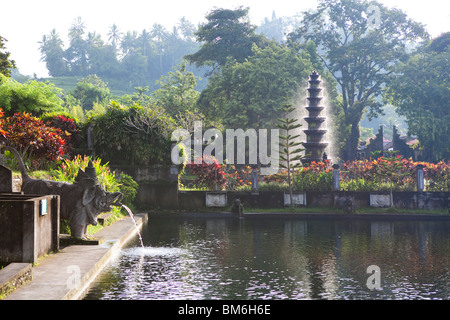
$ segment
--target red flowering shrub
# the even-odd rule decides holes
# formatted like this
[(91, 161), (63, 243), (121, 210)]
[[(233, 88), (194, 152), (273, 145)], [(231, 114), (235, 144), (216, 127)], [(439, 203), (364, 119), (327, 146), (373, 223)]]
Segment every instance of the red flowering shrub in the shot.
[(252, 168), (249, 166), (243, 166), (227, 165), (223, 167), (225, 173), (225, 177), (227, 181), (227, 190), (235, 190), (240, 187), (249, 186), (250, 188), (252, 183), (251, 180), (251, 176)]
[[(0, 136), (1, 140), (6, 139), (7, 135), (7, 133), (3, 128), (4, 124), (4, 120), (3, 119), (0, 119)], [(2, 118), (4, 115), (4, 113), (2, 109), (0, 107), (0, 118)]]
[(424, 172), (425, 186), (427, 191), (448, 191), (450, 178), (450, 161), (446, 163), (442, 161), (436, 164), (425, 162), (415, 162), (411, 159), (406, 159), (398, 156), (395, 158), (379, 158), (375, 160), (361, 160), (344, 163), (341, 173), (341, 183), (347, 184), (356, 181), (354, 180), (364, 181), (364, 183), (371, 185), (373, 190), (377, 186), (382, 189), (382, 185), (392, 184), (393, 190), (415, 190), (417, 182), (417, 166), (420, 164), (424, 166)]
[[(394, 158), (379, 158), (375, 160), (358, 160), (345, 162), (340, 170), (341, 189), (351, 191), (387, 191), (391, 189), (399, 191), (413, 191), (417, 189), (417, 165), (423, 165), (426, 192), (427, 191), (445, 192), (450, 190), (450, 161), (446, 162), (442, 161), (436, 164), (425, 162), (415, 162), (411, 159), (406, 159), (398, 156)], [(332, 171), (331, 162), (328, 160), (324, 162), (312, 162), (309, 166), (300, 168), (294, 175), (294, 189), (300, 191), (328, 191), (332, 189)], [(286, 182), (286, 172), (281, 172), (276, 174), (264, 177), (262, 181), (270, 183), (274, 182), (282, 184)]]
[(323, 162), (311, 162), (309, 166), (303, 167), (299, 169), (298, 173), (294, 174), (294, 189), (301, 191), (311, 190), (318, 191), (330, 191), (332, 188), (332, 175), (331, 160), (326, 160)]
[(37, 169), (49, 164), (49, 162), (53, 162), (61, 160), (63, 156), (66, 152), (65, 135), (60, 129), (46, 126), (43, 121), (26, 113), (17, 113), (12, 117), (6, 118), (3, 122), (3, 127), (6, 131), (8, 135), (7, 144), (19, 151), (25, 160), (29, 160), (31, 165)]
[(65, 137), (66, 147), (66, 152), (69, 153), (72, 151), (73, 143), (79, 143), (80, 137), (80, 131), (77, 125), (74, 120), (74, 119), (66, 117), (62, 115), (54, 115), (56, 116), (51, 116), (45, 119), (46, 125), (51, 127), (60, 129), (62, 133), (63, 133)]
[(197, 188), (205, 188), (213, 190), (216, 189), (221, 190), (225, 188), (227, 184), (227, 180), (223, 169), (221, 164), (215, 158), (211, 157), (205, 157), (197, 159), (202, 161), (198, 165), (195, 161), (191, 161), (186, 164), (186, 169), (192, 174), (197, 176), (197, 180), (195, 184)]

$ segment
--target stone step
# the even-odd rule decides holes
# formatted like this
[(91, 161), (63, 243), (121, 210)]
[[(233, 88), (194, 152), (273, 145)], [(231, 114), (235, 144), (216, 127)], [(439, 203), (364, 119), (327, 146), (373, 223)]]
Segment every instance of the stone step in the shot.
[(0, 270), (0, 299), (13, 291), (32, 279), (32, 263), (11, 263)]
[(113, 214), (111, 213), (104, 213), (100, 215), (97, 218), (98, 223), (101, 225), (105, 225), (106, 222), (107, 224), (107, 221), (113, 217)]

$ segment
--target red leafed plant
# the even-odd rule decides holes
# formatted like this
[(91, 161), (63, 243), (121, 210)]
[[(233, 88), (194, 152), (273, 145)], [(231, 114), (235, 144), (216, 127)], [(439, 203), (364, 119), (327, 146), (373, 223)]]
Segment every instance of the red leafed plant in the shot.
[(191, 161), (187, 163), (186, 167), (192, 174), (197, 176), (197, 181), (196, 183), (197, 187), (205, 187), (212, 190), (216, 189), (221, 190), (225, 188), (227, 184), (227, 180), (223, 169), (221, 164), (219, 164), (218, 160), (212, 157), (206, 157), (200, 158), (195, 161)]
[(70, 153), (72, 151), (72, 147), (73, 143), (80, 143), (80, 131), (77, 125), (73, 119), (66, 117), (62, 115), (56, 115), (47, 119), (46, 125), (51, 127), (60, 129), (64, 137), (66, 145), (66, 153)]
[[(0, 119), (0, 139), (2, 140), (6, 139), (6, 138), (8, 134), (3, 128), (4, 128), (4, 121), (3, 119)], [(0, 108), (0, 118), (2, 118), (4, 115), (3, 109)]]
[(60, 129), (47, 126), (43, 121), (27, 113), (17, 113), (3, 120), (3, 128), (7, 133), (7, 144), (12, 147), (18, 150), (24, 160), (30, 162), (31, 166), (37, 169), (47, 165), (51, 162), (55, 162), (61, 160), (66, 151), (66, 144), (64, 139), (65, 135)]

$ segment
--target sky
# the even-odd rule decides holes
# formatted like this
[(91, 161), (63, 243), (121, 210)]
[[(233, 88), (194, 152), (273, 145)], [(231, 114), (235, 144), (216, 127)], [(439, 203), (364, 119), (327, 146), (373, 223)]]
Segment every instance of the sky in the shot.
[[(169, 30), (178, 23), (179, 19), (183, 17), (195, 24), (206, 22), (205, 15), (215, 8), (225, 8), (234, 9), (240, 6), (250, 7), (249, 18), (254, 25), (259, 25), (265, 17), (271, 17), (274, 10), (278, 17), (287, 16), (292, 16), (305, 10), (314, 9), (317, 5), (318, 0), (274, 0), (270, 1), (262, 0), (164, 0), (160, 1), (140, 0), (78, 0), (74, 1), (58, 0), (7, 0), (1, 2), (0, 35), (8, 40), (6, 47), (21, 73), (26, 75), (42, 77), (48, 76), (45, 63), (40, 61), (39, 42), (45, 34), (49, 34), (55, 28), (67, 45), (67, 32), (74, 20), (80, 16), (85, 23), (87, 32), (97, 31), (106, 42), (108, 29), (115, 23), (122, 32), (134, 30), (139, 32), (145, 29), (150, 30), (153, 23), (159, 23), (163, 25)], [(411, 18), (426, 25), (428, 32), (434, 37), (444, 32), (450, 31), (450, 0), (377, 0), (387, 7), (395, 7), (401, 9)]]

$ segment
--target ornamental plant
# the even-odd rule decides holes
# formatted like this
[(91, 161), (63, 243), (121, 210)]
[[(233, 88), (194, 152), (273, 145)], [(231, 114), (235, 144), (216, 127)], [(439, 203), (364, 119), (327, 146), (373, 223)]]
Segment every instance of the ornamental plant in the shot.
[(196, 161), (191, 161), (186, 164), (186, 169), (189, 173), (197, 176), (197, 180), (195, 184), (196, 188), (205, 188), (211, 190), (222, 190), (227, 186), (227, 181), (223, 167), (218, 161), (218, 160), (211, 156), (198, 157)]
[(341, 173), (341, 186), (344, 190), (355, 191), (388, 191), (392, 190), (401, 191), (411, 191), (416, 190), (417, 169), (417, 165), (421, 164), (424, 168), (425, 187), (427, 191), (446, 191), (450, 190), (449, 182), (450, 180), (450, 162), (441, 161), (436, 164), (425, 162), (414, 162), (411, 158), (407, 159), (400, 156), (389, 158), (379, 158), (375, 160), (358, 160), (344, 163)]
[(66, 141), (67, 135), (59, 129), (47, 126), (43, 121), (27, 113), (17, 113), (12, 117), (7, 117), (2, 123), (2, 127), (8, 134), (7, 144), (12, 147), (18, 150), (21, 155), (23, 160), (35, 169), (41, 169), (49, 166), (62, 160), (64, 155), (67, 154)]
[(309, 166), (301, 168), (298, 173), (294, 175), (294, 186), (295, 190), (302, 191), (332, 191), (332, 169), (330, 160), (326, 160), (323, 162), (318, 162), (312, 161)]
[(287, 180), (289, 188), (289, 193), (291, 206), (293, 206), (293, 177), (294, 171), (302, 166), (301, 160), (304, 156), (300, 153), (306, 149), (299, 147), (303, 144), (297, 140), (301, 136), (293, 132), (303, 125), (297, 123), (298, 119), (296, 118), (290, 118), (289, 116), (295, 109), (291, 104), (287, 104), (283, 106), (284, 118), (279, 118), (277, 127), (283, 131), (284, 135), (280, 135), (280, 167), (287, 169)]
[(98, 158), (93, 160), (92, 157), (78, 155), (71, 160), (65, 159), (61, 165), (56, 169), (51, 171), (52, 179), (57, 181), (61, 181), (70, 183), (74, 183), (76, 177), (80, 168), (84, 171), (91, 160), (92, 162), (97, 174), (99, 184), (108, 192), (115, 192), (119, 191), (123, 194), (123, 198), (121, 202), (128, 206), (132, 206), (133, 200), (135, 199), (139, 185), (131, 176), (121, 173), (117, 175), (110, 170), (109, 163), (102, 164), (102, 160)]
[(225, 179), (228, 181), (226, 186), (227, 190), (251, 190), (251, 176), (252, 168), (249, 166), (224, 165), (222, 167), (225, 173)]
[(91, 160), (96, 171), (98, 179), (98, 183), (103, 187), (105, 191), (110, 192), (114, 192), (119, 191), (119, 184), (116, 180), (115, 174), (111, 172), (108, 163), (104, 164), (101, 163), (101, 159), (95, 159), (95, 160), (90, 157), (78, 155), (71, 160), (66, 159), (56, 170), (52, 170), (52, 179), (57, 181), (61, 181), (70, 183), (74, 183), (76, 177), (80, 168), (83, 170), (85, 170)]
[[(0, 138), (2, 139), (6, 139), (8, 134), (3, 128), (4, 124), (4, 120), (2, 119), (0, 119)], [(0, 118), (3, 118), (4, 114), (3, 110), (0, 107)]]
[(81, 138), (80, 135), (80, 130), (75, 120), (67, 116), (55, 114), (55, 115), (50, 114), (40, 118), (45, 121), (46, 125), (51, 127), (58, 128), (65, 134), (66, 148), (67, 153), (71, 152), (74, 144), (80, 143)]

